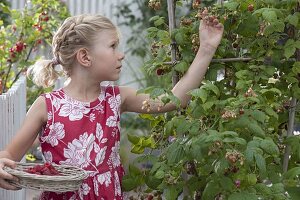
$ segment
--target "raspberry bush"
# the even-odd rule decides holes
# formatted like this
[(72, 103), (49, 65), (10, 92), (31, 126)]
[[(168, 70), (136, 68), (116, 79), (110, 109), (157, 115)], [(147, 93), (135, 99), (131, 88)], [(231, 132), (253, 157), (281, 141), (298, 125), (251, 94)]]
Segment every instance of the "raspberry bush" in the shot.
[[(277, 0), (230, 0), (219, 4), (209, 1), (176, 1), (176, 13), (182, 14), (176, 16), (177, 28), (169, 34), (168, 20), (158, 15), (151, 18), (153, 26), (147, 29), (149, 38), (152, 42), (152, 56), (146, 65), (147, 72), (170, 80), (175, 73), (180, 77), (185, 73), (192, 61), (199, 46), (198, 28), (200, 19), (204, 12), (208, 14), (209, 20), (219, 19), (224, 25), (225, 29), (222, 41), (210, 66), (202, 85), (189, 93), (192, 98), (187, 108), (171, 113), (159, 115), (144, 114), (139, 116), (150, 122), (151, 130), (148, 136), (139, 137), (134, 135), (128, 135), (128, 139), (132, 142), (132, 153), (141, 154), (129, 168), (129, 173), (124, 177), (123, 186), (125, 190), (140, 189), (152, 199), (160, 199), (162, 193), (168, 200), (177, 199), (181, 194), (186, 199), (201, 199), (205, 200), (236, 199), (299, 199), (300, 149), (300, 137), (296, 135), (288, 136), (289, 111), (294, 109), (291, 99), (299, 99), (300, 95), (299, 81), (300, 67), (299, 13), (300, 7), (298, 0), (281, 1)], [(178, 105), (178, 100), (170, 94), (171, 80), (168, 88), (152, 87), (139, 91), (149, 93), (153, 99), (163, 94), (168, 94), (163, 99), (164, 103), (171, 101)], [(288, 146), (291, 150), (287, 172), (283, 170), (284, 156)], [(159, 10), (161, 1), (150, 1), (149, 5), (152, 9)], [(176, 62), (172, 61), (170, 46), (176, 49)], [(147, 110), (152, 109), (146, 101), (143, 106)], [(296, 123), (299, 118), (296, 113)], [(208, 9), (203, 6), (211, 5)]]
[(41, 55), (36, 55), (33, 53), (42, 47), (48, 46), (46, 44), (51, 44), (53, 32), (57, 29), (61, 22), (69, 15), (66, 7), (60, 0), (32, 0), (21, 10), (13, 10), (6, 4), (0, 3), (1, 16), (6, 17), (0, 19), (0, 94), (7, 92), (7, 91), (23, 72), (25, 72), (27, 69)]

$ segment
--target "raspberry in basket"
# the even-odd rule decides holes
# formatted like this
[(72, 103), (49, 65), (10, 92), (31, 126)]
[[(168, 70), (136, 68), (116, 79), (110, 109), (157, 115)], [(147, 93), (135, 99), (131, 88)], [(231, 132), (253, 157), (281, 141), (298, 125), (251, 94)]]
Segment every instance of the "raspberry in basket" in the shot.
[(31, 167), (25, 170), (24, 171), (31, 174), (44, 175), (52, 176), (61, 175), (54, 167), (54, 166), (49, 163), (46, 162), (45, 164), (41, 165), (36, 165), (33, 167)]

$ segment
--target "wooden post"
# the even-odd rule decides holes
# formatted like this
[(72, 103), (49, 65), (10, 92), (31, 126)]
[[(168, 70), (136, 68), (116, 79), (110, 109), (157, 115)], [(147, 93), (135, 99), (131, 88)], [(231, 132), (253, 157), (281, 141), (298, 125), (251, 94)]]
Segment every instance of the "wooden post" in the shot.
[[(176, 28), (175, 15), (175, 1), (173, 0), (167, 0), (168, 9), (169, 27), (169, 32), (171, 36), (172, 31)], [(176, 50), (177, 52), (176, 41), (173, 39), (172, 38), (171, 45), (171, 62), (173, 66), (175, 65), (177, 61), (176, 58)], [(179, 78), (178, 73), (174, 71), (172, 76), (172, 80), (173, 88), (179, 80)]]

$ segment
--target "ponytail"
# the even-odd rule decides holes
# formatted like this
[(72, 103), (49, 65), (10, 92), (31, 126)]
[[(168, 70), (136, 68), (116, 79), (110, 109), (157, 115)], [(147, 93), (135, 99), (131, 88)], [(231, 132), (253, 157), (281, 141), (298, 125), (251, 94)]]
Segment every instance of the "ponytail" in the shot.
[(54, 64), (52, 60), (38, 60), (37, 62), (28, 69), (27, 75), (31, 77), (33, 81), (36, 85), (41, 86), (45, 88), (49, 87), (54, 85), (56, 80), (57, 80), (60, 75), (55, 69), (55, 62)]

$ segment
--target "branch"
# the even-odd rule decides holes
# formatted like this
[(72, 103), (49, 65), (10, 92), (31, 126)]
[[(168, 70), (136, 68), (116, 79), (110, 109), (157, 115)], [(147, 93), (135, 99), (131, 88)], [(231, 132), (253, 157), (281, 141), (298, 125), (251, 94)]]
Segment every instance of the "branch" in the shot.
[[(168, 10), (169, 26), (169, 30), (170, 34), (172, 33), (176, 26), (175, 17), (175, 4), (174, 0), (168, 0), (167, 2), (168, 6)], [(171, 59), (172, 63), (176, 62), (176, 43), (174, 39), (172, 39), (171, 46)], [(179, 80), (179, 76), (177, 72), (174, 71), (172, 76), (172, 80), (173, 88)]]
[[(241, 58), (232, 58), (216, 59), (212, 59), (211, 63), (212, 62), (236, 62), (241, 61), (245, 62), (250, 61), (253, 59), (251, 58), (245, 58), (239, 57)], [(169, 65), (174, 65), (180, 62), (181, 61), (176, 61), (176, 60), (173, 62), (165, 62), (162, 64)]]
[[(288, 128), (287, 133), (287, 137), (292, 136), (293, 134), (294, 129), (295, 113), (297, 100), (294, 96), (291, 101), (291, 108), (289, 112)], [(290, 154), (291, 149), (289, 145), (287, 145), (285, 149), (283, 164), (283, 172), (286, 172), (288, 168), (288, 166)]]
[[(15, 77), (15, 78), (12, 83), (13, 84), (16, 82), (22, 72), (23, 72), (24, 66), (20, 69), (20, 70)], [(31, 53), (33, 49), (33, 46), (32, 46), (29, 51), (29, 52), (26, 57), (25, 61), (26, 63), (29, 59)]]

